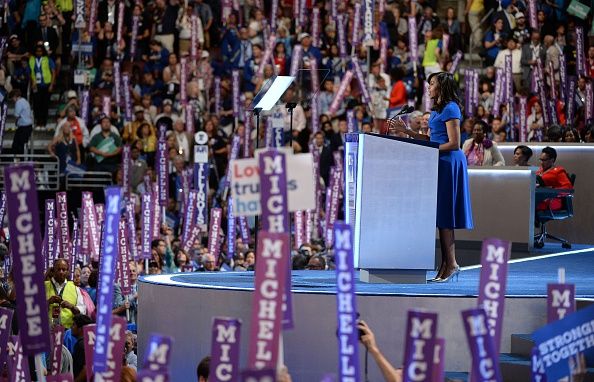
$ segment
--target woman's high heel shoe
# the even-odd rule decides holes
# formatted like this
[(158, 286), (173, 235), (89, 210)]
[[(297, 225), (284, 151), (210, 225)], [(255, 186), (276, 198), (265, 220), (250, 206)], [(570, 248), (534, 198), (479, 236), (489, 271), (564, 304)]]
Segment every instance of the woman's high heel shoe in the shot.
[(455, 278), (457, 283), (460, 271), (460, 267), (458, 266), (457, 266), (450, 275), (444, 278), (442, 277), (435, 281), (436, 282), (443, 283), (453, 281), (454, 277)]
[(438, 270), (434, 278), (427, 280), (428, 283), (431, 283), (436, 282), (441, 279), (440, 274), (444, 265), (444, 263), (442, 263), (438, 269)]

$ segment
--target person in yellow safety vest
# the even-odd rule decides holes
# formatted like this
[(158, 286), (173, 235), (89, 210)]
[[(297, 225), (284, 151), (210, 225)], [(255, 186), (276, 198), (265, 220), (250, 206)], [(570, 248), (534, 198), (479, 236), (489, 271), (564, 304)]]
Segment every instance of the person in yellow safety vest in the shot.
[(67, 276), (70, 271), (69, 264), (67, 260), (61, 258), (55, 260), (53, 266), (49, 279), (45, 281), (46, 297), (48, 304), (50, 321), (56, 323), (56, 320), (59, 319), (59, 324), (68, 329), (72, 327), (74, 315), (81, 314), (86, 314), (86, 309), (83, 298), (78, 289), (72, 281), (67, 280)]

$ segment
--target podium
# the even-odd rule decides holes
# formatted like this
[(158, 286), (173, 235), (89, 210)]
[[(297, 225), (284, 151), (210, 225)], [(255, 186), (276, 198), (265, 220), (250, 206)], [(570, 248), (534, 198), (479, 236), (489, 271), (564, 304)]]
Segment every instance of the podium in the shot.
[(371, 134), (348, 134), (345, 149), (345, 219), (354, 231), (354, 247), (355, 267), (360, 268), (360, 281), (372, 283), (426, 283), (426, 270), (433, 270), (435, 263), (435, 242), (438, 166), (438, 143)]

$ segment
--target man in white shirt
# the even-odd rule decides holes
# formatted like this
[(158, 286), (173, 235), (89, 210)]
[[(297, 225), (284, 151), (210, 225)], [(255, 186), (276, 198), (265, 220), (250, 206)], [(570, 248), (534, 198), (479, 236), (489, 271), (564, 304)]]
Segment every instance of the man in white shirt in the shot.
[(55, 259), (51, 274), (51, 279), (45, 282), (46, 296), (49, 308), (50, 317), (54, 323), (59, 323), (67, 329), (71, 328), (74, 315), (81, 314), (86, 314), (86, 307), (84, 303), (83, 296), (73, 282), (68, 280), (67, 276), (70, 272), (69, 262), (63, 258)]
[(514, 83), (515, 89), (517, 90), (521, 89), (522, 72), (521, 65), (521, 59), (522, 53), (520, 49), (518, 49), (518, 45), (515, 37), (507, 39), (506, 47), (508, 48), (499, 51), (494, 64), (495, 67), (505, 70), (505, 57), (511, 54), (512, 60), (512, 75)]
[(10, 97), (15, 103), (14, 113), (16, 118), (16, 123), (17, 129), (13, 138), (12, 149), (13, 154), (17, 155), (24, 154), (24, 147), (29, 141), (32, 131), (33, 118), (30, 104), (26, 99), (21, 96), (21, 92), (19, 89), (15, 89), (10, 93)]

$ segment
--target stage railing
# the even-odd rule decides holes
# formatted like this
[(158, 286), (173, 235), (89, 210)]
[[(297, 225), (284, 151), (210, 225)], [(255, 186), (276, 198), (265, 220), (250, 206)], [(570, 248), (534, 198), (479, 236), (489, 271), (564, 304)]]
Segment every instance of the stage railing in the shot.
[(34, 168), (36, 184), (38, 190), (58, 191), (60, 183), (59, 165), (58, 160), (56, 157), (46, 154), (24, 154), (20, 155), (6, 154), (0, 154), (0, 189), (4, 190), (4, 167), (18, 163), (28, 162), (33, 164)]
[(112, 173), (106, 172), (101, 172), (87, 171), (83, 174), (79, 173), (69, 173), (66, 177), (66, 190), (78, 189), (82, 189), (103, 188), (109, 186), (113, 184), (113, 177)]

